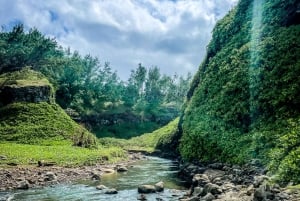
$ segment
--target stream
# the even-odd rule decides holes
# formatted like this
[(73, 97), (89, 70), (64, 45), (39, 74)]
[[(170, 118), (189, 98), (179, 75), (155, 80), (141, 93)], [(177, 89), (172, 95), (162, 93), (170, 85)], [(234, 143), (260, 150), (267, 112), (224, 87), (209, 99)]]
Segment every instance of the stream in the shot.
[[(7, 192), (0, 192), (0, 200), (21, 201), (79, 201), (99, 200), (104, 201), (108, 200), (115, 201), (131, 201), (136, 200), (140, 196), (137, 191), (137, 186), (144, 184), (154, 184), (160, 181), (164, 182), (165, 191), (158, 193), (146, 194), (147, 201), (155, 201), (159, 200), (174, 201), (184, 194), (185, 191), (184, 182), (177, 178), (177, 174), (178, 168), (176, 163), (170, 160), (154, 157), (147, 157), (147, 160), (142, 160), (132, 163), (128, 171), (123, 173), (115, 173), (101, 176), (101, 181), (94, 181), (88, 180), (80, 181), (70, 184), (61, 184), (50, 187), (46, 187), (42, 188), (25, 190), (18, 190)], [(102, 184), (110, 188), (114, 188), (118, 190), (118, 194), (110, 195), (104, 194), (102, 190), (97, 190), (95, 186)]]

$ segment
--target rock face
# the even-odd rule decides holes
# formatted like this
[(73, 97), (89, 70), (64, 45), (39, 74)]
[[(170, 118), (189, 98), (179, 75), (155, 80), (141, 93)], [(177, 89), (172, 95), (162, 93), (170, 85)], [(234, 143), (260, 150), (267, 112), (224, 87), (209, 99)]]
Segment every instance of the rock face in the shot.
[(49, 103), (53, 101), (53, 94), (50, 85), (32, 86), (22, 86), (8, 85), (1, 88), (0, 89), (0, 102), (4, 105), (15, 102), (28, 102), (35, 103), (42, 102), (47, 102)]

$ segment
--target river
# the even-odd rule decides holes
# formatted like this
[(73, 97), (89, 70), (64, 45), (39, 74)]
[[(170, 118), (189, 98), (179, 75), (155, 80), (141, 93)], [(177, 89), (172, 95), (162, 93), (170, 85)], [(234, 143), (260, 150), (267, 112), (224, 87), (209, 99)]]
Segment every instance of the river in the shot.
[[(177, 178), (177, 164), (170, 160), (154, 157), (148, 157), (147, 160), (143, 160), (133, 163), (127, 172), (121, 173), (116, 173), (102, 176), (101, 181), (92, 181), (90, 180), (80, 181), (70, 184), (61, 184), (49, 187), (25, 190), (18, 190), (7, 192), (0, 192), (0, 200), (23, 201), (88, 201), (92, 200), (107, 201), (131, 201), (136, 200), (140, 196), (137, 191), (137, 186), (144, 184), (154, 184), (160, 181), (164, 181), (165, 190), (160, 193), (147, 194), (146, 197), (148, 201), (158, 201), (156, 200), (174, 201), (184, 194), (185, 187), (184, 186), (184, 182)], [(103, 191), (97, 190), (95, 186), (102, 184), (110, 188), (114, 188), (118, 190), (118, 194), (110, 195), (104, 194)]]

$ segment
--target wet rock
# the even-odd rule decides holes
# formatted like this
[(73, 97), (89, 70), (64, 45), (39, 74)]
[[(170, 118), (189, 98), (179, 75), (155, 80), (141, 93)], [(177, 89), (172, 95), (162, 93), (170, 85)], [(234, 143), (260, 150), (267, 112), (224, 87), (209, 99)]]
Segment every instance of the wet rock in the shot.
[(208, 193), (208, 194), (201, 198), (200, 201), (211, 201), (215, 199), (215, 196), (210, 193)]
[(97, 191), (98, 190), (101, 190), (108, 189), (105, 185), (100, 185), (96, 186)]
[(116, 189), (113, 188), (105, 190), (104, 194), (117, 194), (118, 192)]
[(112, 169), (104, 168), (105, 169), (101, 169), (101, 171), (107, 174), (111, 174), (116, 172)]
[(91, 176), (92, 180), (101, 180), (101, 174), (98, 172), (95, 171), (90, 174), (92, 174), (92, 178)]
[(118, 166), (117, 168), (117, 172), (124, 172), (128, 171), (127, 167), (123, 166)]
[(153, 185), (140, 185), (138, 188), (138, 193), (145, 193), (146, 194), (151, 193), (155, 193), (156, 191), (155, 186)]
[(164, 183), (161, 181), (159, 182), (154, 185), (156, 192), (160, 192), (164, 191)]
[(24, 181), (19, 181), (17, 184), (17, 189), (23, 189), (24, 190), (29, 189), (29, 182), (26, 180), (22, 180)]
[(138, 196), (137, 199), (137, 200), (146, 201), (147, 199), (145, 195), (143, 194), (142, 194)]

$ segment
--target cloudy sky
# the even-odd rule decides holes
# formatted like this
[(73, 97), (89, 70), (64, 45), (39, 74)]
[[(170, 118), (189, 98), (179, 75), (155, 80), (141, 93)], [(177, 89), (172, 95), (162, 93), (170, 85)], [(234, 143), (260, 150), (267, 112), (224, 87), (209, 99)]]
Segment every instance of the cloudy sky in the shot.
[(131, 69), (135, 69), (140, 62), (147, 67), (158, 66), (163, 73), (172, 74), (176, 73), (185, 75), (188, 72), (195, 73), (205, 54), (206, 47), (210, 39), (212, 30), (217, 20), (221, 18), (236, 4), (238, 0), (126, 0), (0, 0), (0, 25), (9, 28), (18, 23), (22, 23), (27, 27), (36, 27), (44, 34), (51, 37), (55, 37), (59, 44), (65, 47), (69, 47), (73, 50), (77, 50), (82, 54), (90, 54), (99, 58), (103, 62), (108, 61), (113, 69), (118, 71), (119, 76), (123, 79), (127, 78)]

